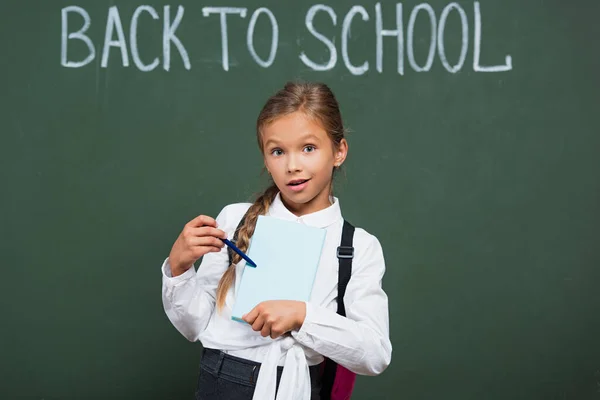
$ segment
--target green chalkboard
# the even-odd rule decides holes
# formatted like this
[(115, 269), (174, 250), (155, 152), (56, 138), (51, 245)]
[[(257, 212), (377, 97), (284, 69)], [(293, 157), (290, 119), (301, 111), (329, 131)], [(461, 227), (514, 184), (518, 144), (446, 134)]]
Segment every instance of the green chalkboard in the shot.
[(380, 238), (388, 266), (383, 285), (389, 295), (393, 363), (380, 377), (358, 377), (355, 399), (557, 399), (600, 399), (600, 156), (600, 26), (598, 1), (465, 1), (326, 3), (237, 0), (228, 3), (137, 1), (7, 1), (1, 3), (0, 212), (0, 253), (2, 257), (0, 352), (0, 399), (192, 399), (202, 345), (186, 341), (169, 323), (162, 308), (160, 267), (185, 222), (201, 213), (215, 216), (225, 204), (250, 200), (266, 185), (254, 131), (255, 120), (266, 98), (290, 79), (325, 81), (337, 94), (349, 132), (350, 153), (335, 188), (346, 218)]

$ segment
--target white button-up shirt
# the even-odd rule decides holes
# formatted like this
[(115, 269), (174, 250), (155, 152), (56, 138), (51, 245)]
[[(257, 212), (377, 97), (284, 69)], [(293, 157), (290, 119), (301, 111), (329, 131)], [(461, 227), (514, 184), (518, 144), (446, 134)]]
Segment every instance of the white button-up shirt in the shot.
[[(385, 269), (384, 257), (380, 243), (376, 237), (357, 227), (353, 237), (354, 254), (351, 277), (344, 298), (346, 318), (337, 314), (337, 291), (339, 263), (336, 252), (341, 240), (343, 221), (338, 198), (333, 197), (333, 204), (325, 209), (299, 217), (287, 209), (278, 194), (266, 214), (270, 216), (326, 229), (326, 237), (310, 299), (306, 304), (306, 316), (301, 328), (275, 340), (262, 336), (248, 325), (231, 319), (231, 312), (235, 299), (235, 295), (245, 264), (244, 259), (236, 265), (236, 281), (227, 294), (225, 305), (219, 313), (216, 308), (216, 291), (219, 280), (228, 267), (227, 246), (219, 252), (205, 254), (197, 271), (193, 267), (177, 277), (172, 277), (168, 257), (162, 265), (162, 299), (166, 314), (178, 331), (190, 341), (200, 340), (204, 347), (219, 349), (229, 354), (261, 363), (254, 399), (274, 399), (277, 365), (285, 366), (277, 398), (310, 399), (310, 379), (307, 366), (322, 363), (324, 355), (360, 375), (378, 375), (390, 364), (392, 348), (389, 335), (388, 298), (381, 285)], [(218, 227), (226, 232), (231, 240), (239, 222), (251, 204), (238, 203), (226, 206), (216, 218)]]

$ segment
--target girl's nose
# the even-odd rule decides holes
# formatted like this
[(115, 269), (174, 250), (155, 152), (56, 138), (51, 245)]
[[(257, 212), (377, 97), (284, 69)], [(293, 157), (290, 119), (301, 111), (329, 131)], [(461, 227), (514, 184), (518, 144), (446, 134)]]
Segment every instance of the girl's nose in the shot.
[(291, 155), (288, 158), (287, 168), (289, 173), (296, 172), (301, 170), (300, 163), (297, 156)]

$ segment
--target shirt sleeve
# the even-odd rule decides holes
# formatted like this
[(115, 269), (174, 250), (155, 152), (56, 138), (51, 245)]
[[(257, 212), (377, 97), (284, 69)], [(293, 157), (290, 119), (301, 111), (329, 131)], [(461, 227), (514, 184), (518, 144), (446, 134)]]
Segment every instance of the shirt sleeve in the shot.
[[(164, 262), (161, 268), (162, 274), (162, 300), (164, 309), (168, 318), (178, 331), (190, 341), (196, 341), (207, 326), (216, 305), (216, 292), (218, 284), (229, 264), (226, 245), (218, 252), (211, 252), (204, 255), (197, 272), (194, 265), (184, 273), (173, 278), (168, 257)], [(216, 218), (218, 228), (224, 230), (229, 236), (235, 229), (238, 222), (233, 218), (229, 209), (225, 207)]]
[(366, 375), (379, 375), (390, 365), (392, 348), (389, 336), (388, 298), (382, 287), (382, 280), (385, 270), (385, 263), (381, 246), (376, 237), (371, 236), (366, 249), (362, 256), (353, 260), (353, 272), (344, 297), (346, 318), (332, 310), (309, 302), (306, 303), (306, 315), (302, 328), (291, 333), (299, 343), (329, 358), (357, 374)]

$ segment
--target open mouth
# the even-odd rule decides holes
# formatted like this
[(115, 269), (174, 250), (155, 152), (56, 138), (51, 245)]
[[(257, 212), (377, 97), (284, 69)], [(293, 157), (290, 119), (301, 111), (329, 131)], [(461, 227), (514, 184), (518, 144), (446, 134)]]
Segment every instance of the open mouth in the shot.
[(287, 185), (289, 189), (295, 192), (299, 192), (305, 189), (307, 186), (310, 179), (296, 179), (298, 180), (293, 180), (288, 183)]
[(299, 186), (307, 182), (308, 182), (309, 179), (300, 179), (298, 180), (294, 180), (288, 183), (289, 186)]

